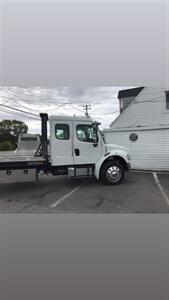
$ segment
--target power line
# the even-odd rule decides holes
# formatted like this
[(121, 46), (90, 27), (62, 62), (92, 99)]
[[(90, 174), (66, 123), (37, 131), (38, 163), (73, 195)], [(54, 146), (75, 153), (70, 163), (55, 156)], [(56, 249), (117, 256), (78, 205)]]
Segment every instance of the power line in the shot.
[(84, 111), (78, 108), (73, 106), (73, 105), (69, 103), (70, 106), (75, 109), (79, 111), (84, 113)]
[[(27, 99), (21, 98), (23, 99), (15, 99), (16, 95), (15, 97), (4, 96), (0, 96), (3, 98), (8, 98), (9, 100), (16, 101), (31, 102), (37, 104), (39, 104), (41, 100), (44, 104), (47, 103), (51, 104), (49, 103), (56, 104), (69, 104), (68, 100), (67, 103), (66, 101), (65, 103), (63, 98), (61, 98), (59, 99), (59, 98), (55, 101), (42, 101), (42, 99), (38, 99), (38, 102), (37, 100)], [(61, 101), (57, 101), (58, 100), (60, 100)]]
[[(118, 109), (117, 111), (111, 112), (112, 113), (101, 114), (97, 113), (99, 114), (93, 113), (89, 113), (92, 115), (100, 116), (104, 116), (109, 115), (115, 113), (119, 113)], [(75, 109), (79, 111), (84, 113), (84, 111), (76, 107), (69, 103), (70, 106)]]
[(95, 113), (91, 113), (91, 115), (94, 115), (99, 116), (99, 115), (101, 116), (105, 116), (110, 115), (115, 113), (119, 113), (119, 110), (116, 111), (108, 113), (102, 114), (96, 113), (98, 114)]
[(2, 104), (0, 104), (0, 106), (11, 109), (17, 111), (21, 112), (25, 114), (31, 115), (36, 117), (40, 117), (38, 115), (31, 113), (18, 109), (12, 107)]
[(29, 102), (37, 104), (39, 104), (39, 102), (42, 101), (45, 105), (45, 103), (48, 104), (69, 104), (69, 102), (64, 102), (64, 100), (60, 101), (44, 101), (41, 99), (39, 99), (40, 101), (27, 99), (22, 99), (19, 101), (23, 101), (28, 103)]
[[(22, 113), (23, 114), (27, 114), (31, 116), (38, 117), (36, 118), (40, 117), (36, 114), (30, 113), (30, 112), (15, 108), (13, 108), (13, 107), (2, 104), (0, 104), (1, 107), (2, 105), (2, 107), (17, 111)], [(70, 105), (72, 108), (77, 110), (81, 112), (85, 112), (82, 109), (78, 108), (73, 105), (69, 103), (67, 104)], [(91, 115), (102, 116), (110, 115), (112, 113), (107, 114), (91, 113)], [(61, 105), (56, 107), (57, 108), (51, 109), (53, 110), (58, 109), (66, 105), (66, 103), (65, 103)], [(86, 110), (90, 109), (90, 107), (88, 104), (86, 108), (86, 106), (84, 106)], [(33, 111), (35, 111), (31, 109), (24, 106), (24, 105), (20, 105), (27, 109)], [(85, 115), (88, 116), (88, 112), (87, 110)], [(119, 111), (113, 111), (115, 112), (111, 112), (113, 113), (117, 113)]]
[[(19, 116), (23, 118), (23, 114), (21, 114), (14, 112), (9, 111), (1, 109), (0, 108), (0, 112), (4, 112), (8, 114), (15, 115)], [(30, 116), (30, 118), (34, 120), (39, 120), (37, 118), (33, 117)], [(25, 116), (24, 115), (24, 117), (25, 117)]]
[[(18, 101), (16, 100), (27, 102), (31, 102), (36, 103), (38, 104), (41, 100), (42, 102), (42, 97), (38, 99), (38, 96), (37, 98), (38, 100), (27, 99), (21, 98), (23, 99), (15, 99), (16, 95), (15, 97), (11, 97), (9, 98), (9, 96), (1, 96), (1, 97), (11, 99), (9, 100), (14, 100)], [(42, 103), (50, 103), (57, 104), (55, 103), (62, 104), (67, 104), (69, 103), (67, 99), (67, 103), (66, 101), (65, 103), (63, 98), (58, 99), (60, 98), (57, 98), (55, 102), (55, 98), (54, 101), (45, 101)], [(61, 101), (56, 101), (59, 100)]]
[[(26, 116), (18, 112), (19, 113), (8, 110), (6, 110), (1, 108), (0, 110), (1, 112), (5, 112), (5, 113), (13, 115), (17, 115), (23, 118), (23, 117), (27, 117)], [(29, 118), (36, 120), (39, 120), (37, 118), (33, 116), (29, 116)]]
[(10, 101), (10, 97), (8, 100), (6, 100), (2, 103), (0, 105), (3, 105), (9, 102)]
[[(51, 109), (47, 109), (47, 111), (52, 111), (56, 109), (58, 109), (66, 105), (67, 104), (63, 104), (61, 105), (60, 105), (56, 107)], [(19, 102), (19, 101), (23, 101), (22, 100), (18, 100), (18, 102), (20, 106), (27, 109), (27, 110), (34, 111), (34, 110), (25, 106)], [(43, 104), (44, 104), (44, 103), (43, 102)]]
[(3, 105), (9, 102), (10, 100), (11, 99), (5, 101), (1, 104), (0, 105)]

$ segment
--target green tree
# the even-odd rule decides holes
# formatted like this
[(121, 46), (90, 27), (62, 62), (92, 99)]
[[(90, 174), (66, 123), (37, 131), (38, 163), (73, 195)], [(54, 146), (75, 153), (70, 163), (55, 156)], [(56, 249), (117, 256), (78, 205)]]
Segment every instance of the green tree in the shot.
[(8, 151), (15, 150), (16, 147), (9, 141), (5, 141), (1, 143), (0, 144), (0, 151)]
[(27, 133), (28, 129), (28, 127), (24, 122), (16, 120), (4, 120), (0, 122), (0, 147), (1, 151), (13, 150), (14, 149), (17, 147), (17, 143), (18, 139), (20, 133)]

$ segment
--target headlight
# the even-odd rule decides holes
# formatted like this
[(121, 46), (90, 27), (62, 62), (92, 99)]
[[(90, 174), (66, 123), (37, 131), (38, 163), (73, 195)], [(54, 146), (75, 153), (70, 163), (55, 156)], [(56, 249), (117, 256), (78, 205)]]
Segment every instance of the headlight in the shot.
[(129, 160), (130, 162), (131, 158), (129, 154), (128, 153), (127, 156), (127, 160)]

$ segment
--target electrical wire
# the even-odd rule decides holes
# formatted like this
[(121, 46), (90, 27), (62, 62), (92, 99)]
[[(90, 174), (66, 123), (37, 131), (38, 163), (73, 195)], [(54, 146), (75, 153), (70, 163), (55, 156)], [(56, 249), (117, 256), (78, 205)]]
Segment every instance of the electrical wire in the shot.
[(22, 113), (34, 116), (39, 117), (38, 115), (24, 111), (16, 108), (11, 107), (6, 105), (0, 104), (0, 106), (11, 109), (17, 111), (22, 112)]
[[(56, 98), (58, 99), (55, 101), (44, 101), (44, 103), (50, 103), (54, 104), (59, 103), (57, 104), (61, 103), (59, 104), (63, 103), (63, 102), (65, 100), (61, 98), (62, 99)], [(23, 99), (23, 97), (21, 101), (31, 102), (35, 103), (39, 103), (38, 102), (37, 100), (27, 99)], [(151, 98), (145, 100), (145, 102), (151, 101), (152, 99), (153, 103), (155, 99), (159, 99), (163, 96), (160, 96)], [(67, 100), (67, 102), (64, 102), (64, 103), (65, 104), (77, 104), (77, 100), (76, 102), (72, 102), (70, 103), (70, 100)], [(97, 101), (103, 101), (100, 99), (95, 99), (95, 101), (95, 102), (91, 102), (91, 104), (98, 104), (98, 102), (96, 102)], [(102, 99), (105, 101), (109, 101), (111, 99), (104, 100), (106, 99)], [(114, 100), (118, 100), (118, 98), (114, 98)], [(163, 102), (163, 100), (162, 100), (158, 102)], [(144, 101), (139, 101), (139, 103), (142, 102)], [(81, 104), (84, 104), (84, 100), (83, 103)], [(57, 101), (57, 100), (61, 100), (59, 101)], [(7, 96), (2, 96), (5, 97)]]
[(0, 105), (3, 105), (9, 102), (10, 101), (10, 97), (7, 101), (6, 99), (3, 103), (0, 103)]
[[(35, 111), (32, 109), (27, 107), (20, 103), (18, 104), (22, 107), (28, 110), (28, 111), (25, 111), (20, 109), (14, 108), (10, 106), (4, 105), (11, 100), (14, 101), (14, 100), (18, 102), (22, 101), (27, 102), (32, 102), (38, 105), (39, 104), (37, 101), (28, 99), (16, 100), (13, 98), (5, 96), (2, 97), (7, 98), (9, 99), (0, 104), (0, 106), (6, 108), (20, 112), (24, 114), (25, 114), (39, 118), (39, 116), (30, 112), (29, 111)], [(74, 109), (80, 112), (83, 112), (84, 114), (84, 110), (74, 106), (74, 103), (72, 106), (72, 103), (68, 102), (62, 102), (50, 101), (46, 101), (42, 103), (45, 105), (46, 104), (60, 104), (58, 103), (62, 104), (52, 109), (47, 109), (47, 111), (53, 111), (60, 108), (66, 106), (64, 105), (68, 105), (70, 106)], [(155, 103), (159, 102), (163, 102), (163, 100), (156, 101), (158, 100), (155, 99), (159, 99), (162, 97), (153, 97), (155, 98), (151, 98), (141, 101), (137, 102), (136, 100), (135, 104), (140, 104), (146, 102), (146, 103), (150, 102)], [(112, 114), (120, 112), (118, 111), (114, 111), (114, 112), (102, 114), (96, 113), (92, 113), (91, 111), (90, 115), (101, 116), (106, 116)], [(8, 111), (7, 113), (9, 113)]]
[(11, 100), (7, 100), (2, 103), (0, 105), (3, 105), (9, 102)]
[(94, 113), (90, 113), (91, 115), (102, 116), (107, 116), (115, 113), (119, 113), (118, 109), (117, 111), (112, 112), (103, 114), (96, 113), (98, 114)]
[[(0, 112), (4, 112), (8, 114), (15, 115), (19, 116), (23, 118), (23, 115), (18, 113), (5, 110), (1, 109), (0, 108)], [(34, 117), (30, 117), (31, 119), (39, 121), (38, 120), (38, 119)], [(24, 115), (24, 117), (25, 117), (25, 116)]]
[(70, 106), (75, 109), (79, 111), (84, 113), (84, 110), (78, 109), (80, 108), (75, 107), (71, 104), (69, 103)]
[[(0, 97), (7, 98), (10, 100), (29, 102), (37, 103), (38, 105), (39, 101), (30, 99), (26, 99), (22, 98), (21, 100), (16, 99), (13, 97), (6, 96), (2, 96)], [(60, 104), (69, 104), (68, 100), (67, 102), (62, 102), (65, 100), (62, 98), (58, 98), (56, 99), (61, 101), (44, 101), (44, 103), (50, 103), (57, 104), (55, 103)], [(43, 99), (38, 99), (41, 100)]]
[[(30, 112), (18, 109), (2, 104), (0, 104), (0, 106), (1, 106), (17, 111), (25, 114), (32, 115), (36, 117), (40, 117), (36, 114), (30, 113)], [(68, 104), (70, 106), (74, 109), (84, 113), (84, 110), (81, 109), (76, 107), (70, 103), (65, 103), (61, 105), (56, 107), (57, 108), (52, 109), (52, 111), (56, 109), (58, 109)], [(114, 111), (116, 112), (112, 112), (108, 114), (91, 113), (90, 114), (90, 115), (103, 116), (109, 115), (113, 113), (117, 113), (119, 111)], [(33, 111), (35, 111), (31, 109), (19, 103), (19, 105), (27, 109), (28, 110)], [(48, 111), (50, 111), (49, 109)]]
[[(63, 98), (59, 99), (58, 97), (56, 100), (52, 101), (43, 101), (40, 99), (38, 100), (41, 100), (43, 103), (44, 104), (62, 104), (60, 105), (65, 104), (69, 104), (73, 105), (71, 104), (75, 105), (77, 104), (77, 100), (76, 102), (71, 102), (67, 100), (65, 103)], [(36, 106), (36, 104), (39, 105), (39, 101), (35, 100), (29, 99), (25, 99), (23, 98), (20, 100), (12, 98), (10, 98), (11, 100), (27, 102), (28, 104), (28, 102), (35, 103)], [(92, 102), (91, 105), (94, 104), (98, 104), (98, 102), (96, 102), (97, 98), (96, 100), (95, 98), (95, 102)], [(10, 97), (4, 96), (2, 97), (8, 98)], [(84, 105), (85, 103), (86, 102), (81, 103)], [(103, 100), (105, 101), (109, 100), (108, 98), (107, 100)], [(100, 99), (97, 100), (100, 101)], [(116, 100), (118, 99), (113, 99)], [(61, 101), (58, 101), (59, 100)], [(79, 102), (80, 104), (80, 101)]]
[[(19, 117), (24, 118), (27, 116), (11, 111), (9, 111), (0, 109), (0, 112), (7, 113), (7, 114), (21, 116)], [(29, 118), (34, 120), (38, 120), (38, 119), (32, 116), (29, 116)]]
[[(66, 105), (67, 104), (63, 104), (61, 105), (60, 105), (56, 107), (51, 109), (46, 109), (45, 107), (45, 110), (50, 111), (54, 111), (52, 110), (58, 109)], [(20, 103), (20, 100), (16, 101), (18, 102), (20, 106), (27, 109), (27, 110), (34, 111), (33, 109), (27, 107)], [(44, 104), (44, 103), (43, 102), (43, 104)]]
[[(69, 104), (69, 102), (68, 101), (64, 102), (64, 99), (60, 98), (62, 99), (58, 99), (57, 97), (57, 100), (51, 101), (43, 101), (42, 98), (38, 100), (42, 101), (45, 105), (45, 103), (49, 104), (47, 103), (52, 104)], [(23, 101), (28, 103), (29, 102), (36, 103), (34, 104), (39, 104), (39, 101), (30, 99), (25, 99), (23, 98), (19, 101)], [(14, 98), (13, 100), (15, 100)], [(17, 98), (16, 100), (18, 100)], [(59, 100), (61, 101), (58, 101)]]
[[(109, 113), (105, 114), (101, 114), (97, 113), (99, 114), (94, 113), (90, 113), (90, 115), (103, 116), (109, 115), (113, 113), (117, 113), (120, 111), (116, 111)], [(78, 108), (73, 106), (74, 105), (69, 104), (71, 107), (79, 111), (84, 113), (84, 111)]]

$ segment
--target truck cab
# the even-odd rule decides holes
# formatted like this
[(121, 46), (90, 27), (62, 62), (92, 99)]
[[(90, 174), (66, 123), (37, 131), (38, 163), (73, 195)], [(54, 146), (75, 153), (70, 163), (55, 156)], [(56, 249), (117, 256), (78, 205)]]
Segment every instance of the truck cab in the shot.
[[(104, 183), (113, 185), (118, 184), (124, 179), (125, 173), (130, 169), (130, 158), (127, 148), (118, 145), (110, 144), (106, 144), (102, 135), (99, 129), (99, 123), (88, 117), (51, 116), (49, 119), (47, 113), (40, 113), (41, 121), (41, 137), (38, 137), (38, 142), (35, 147), (31, 139), (31, 146), (28, 142), (28, 136), (22, 136), (22, 144), (18, 151), (14, 153), (7, 153), (0, 155), (0, 175), (10, 178), (10, 183), (12, 177), (16, 177), (20, 176), (18, 180), (25, 180), (24, 178), (29, 179), (29, 174), (37, 180), (39, 173), (52, 174), (53, 176), (60, 175), (67, 175), (74, 178), (79, 177), (94, 177), (100, 180)], [(48, 120), (50, 129), (48, 133)]]
[(108, 184), (119, 184), (123, 179), (126, 171), (128, 171), (130, 167), (130, 158), (127, 148), (117, 145), (109, 144), (105, 144), (103, 137), (99, 129), (99, 123), (89, 118), (85, 117), (50, 116), (49, 120), (50, 130), (50, 153), (49, 160), (52, 170), (58, 175), (60, 170), (62, 174), (65, 171), (70, 177), (85, 176), (93, 176)]

